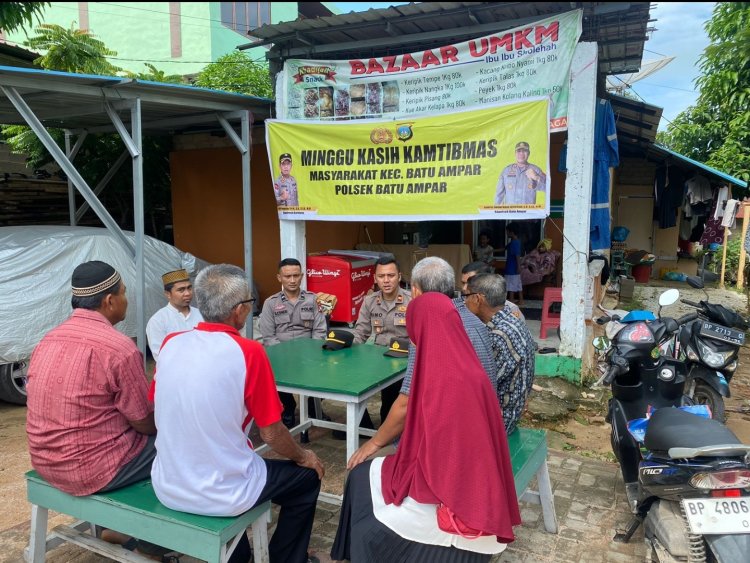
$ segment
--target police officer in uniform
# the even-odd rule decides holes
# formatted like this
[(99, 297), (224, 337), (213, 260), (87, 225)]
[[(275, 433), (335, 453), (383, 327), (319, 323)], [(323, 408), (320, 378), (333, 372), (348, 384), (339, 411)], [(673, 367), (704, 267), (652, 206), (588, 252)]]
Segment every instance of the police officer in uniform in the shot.
[(297, 182), (295, 177), (290, 174), (292, 166), (292, 159), (290, 153), (285, 153), (280, 156), (279, 163), (281, 173), (274, 181), (274, 191), (278, 205), (283, 206), (295, 207), (299, 206)]
[[(282, 286), (282, 291), (266, 299), (259, 317), (259, 327), (264, 345), (269, 346), (297, 338), (310, 338), (324, 340), (326, 335), (326, 322), (316, 303), (316, 294), (300, 289), (303, 275), (300, 262), (292, 258), (287, 258), (280, 261), (277, 277)], [(279, 396), (284, 408), (281, 421), (288, 427), (294, 426), (296, 402), (292, 394), (280, 392)]]
[[(406, 310), (411, 297), (410, 293), (400, 287), (401, 275), (398, 263), (392, 256), (380, 257), (376, 264), (375, 280), (379, 290), (366, 297), (360, 311), (354, 330), (354, 343), (365, 343), (370, 337), (374, 335), (374, 344), (381, 346), (388, 347), (394, 338), (403, 339), (408, 339), (406, 328)], [(401, 381), (383, 389), (381, 393), (381, 421), (384, 421), (400, 390)]]
[(537, 191), (546, 194), (546, 175), (539, 167), (528, 162), (528, 158), (530, 154), (530, 148), (528, 142), (517, 142), (515, 149), (516, 162), (507, 166), (502, 172), (497, 183), (495, 205), (537, 205)]

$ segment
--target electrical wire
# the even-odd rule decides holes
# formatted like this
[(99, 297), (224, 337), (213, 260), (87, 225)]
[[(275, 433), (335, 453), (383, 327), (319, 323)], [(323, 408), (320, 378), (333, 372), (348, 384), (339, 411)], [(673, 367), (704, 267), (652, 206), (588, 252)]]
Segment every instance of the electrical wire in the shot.
[(554, 220), (551, 216), (548, 220), (556, 228), (563, 238), (573, 250), (573, 254), (570, 255), (566, 258), (563, 258), (563, 262), (568, 258), (570, 258), (574, 255), (577, 255), (587, 261), (589, 256), (588, 252), (584, 252), (578, 249), (565, 234), (564, 232)]
[[(196, 64), (214, 64), (231, 65), (235, 64), (240, 65), (245, 64), (245, 61), (188, 61), (169, 59), (158, 60), (156, 59), (137, 59), (125, 57), (107, 56), (107, 59), (127, 61), (157, 63), (173, 63)], [(265, 61), (264, 57), (254, 59), (250, 59), (251, 62), (256, 63), (261, 63)]]

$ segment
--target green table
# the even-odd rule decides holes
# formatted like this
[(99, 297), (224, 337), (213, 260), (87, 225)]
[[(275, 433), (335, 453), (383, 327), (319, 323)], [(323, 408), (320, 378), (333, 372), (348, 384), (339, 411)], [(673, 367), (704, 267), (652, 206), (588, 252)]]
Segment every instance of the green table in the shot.
[[(293, 429), (293, 433), (299, 433), (314, 425), (334, 429), (347, 430), (347, 461), (358, 448), (360, 434), (372, 435), (375, 431), (364, 429), (357, 430), (366, 406), (368, 399), (390, 384), (403, 378), (407, 363), (407, 358), (395, 358), (383, 355), (386, 348), (369, 344), (356, 344), (349, 348), (333, 351), (322, 349), (322, 341), (302, 338), (274, 345), (266, 348), (275, 376), (277, 387), (280, 391), (300, 394), (300, 425)], [(306, 397), (346, 402), (347, 412), (346, 425), (308, 417)]]

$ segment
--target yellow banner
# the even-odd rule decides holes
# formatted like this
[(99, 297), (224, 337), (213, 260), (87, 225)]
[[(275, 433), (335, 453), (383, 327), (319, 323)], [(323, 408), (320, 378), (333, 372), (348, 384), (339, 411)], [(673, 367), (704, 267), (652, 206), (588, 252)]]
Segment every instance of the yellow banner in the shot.
[(482, 109), (393, 121), (355, 120), (343, 122), (266, 121), (266, 141), (280, 219), (353, 221), (366, 220), (398, 221), (509, 218), (541, 218), (549, 215), (549, 102), (546, 98)]

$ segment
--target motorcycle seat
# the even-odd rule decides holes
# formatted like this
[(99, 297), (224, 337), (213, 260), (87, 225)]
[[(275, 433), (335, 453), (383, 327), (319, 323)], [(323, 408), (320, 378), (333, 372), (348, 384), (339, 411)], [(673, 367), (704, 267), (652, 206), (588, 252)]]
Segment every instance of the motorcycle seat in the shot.
[(655, 411), (649, 419), (644, 441), (644, 446), (653, 452), (666, 453), (669, 449), (678, 447), (697, 448), (715, 445), (741, 444), (740, 440), (723, 424), (713, 419), (707, 419), (680, 409), (669, 407), (665, 407)]

